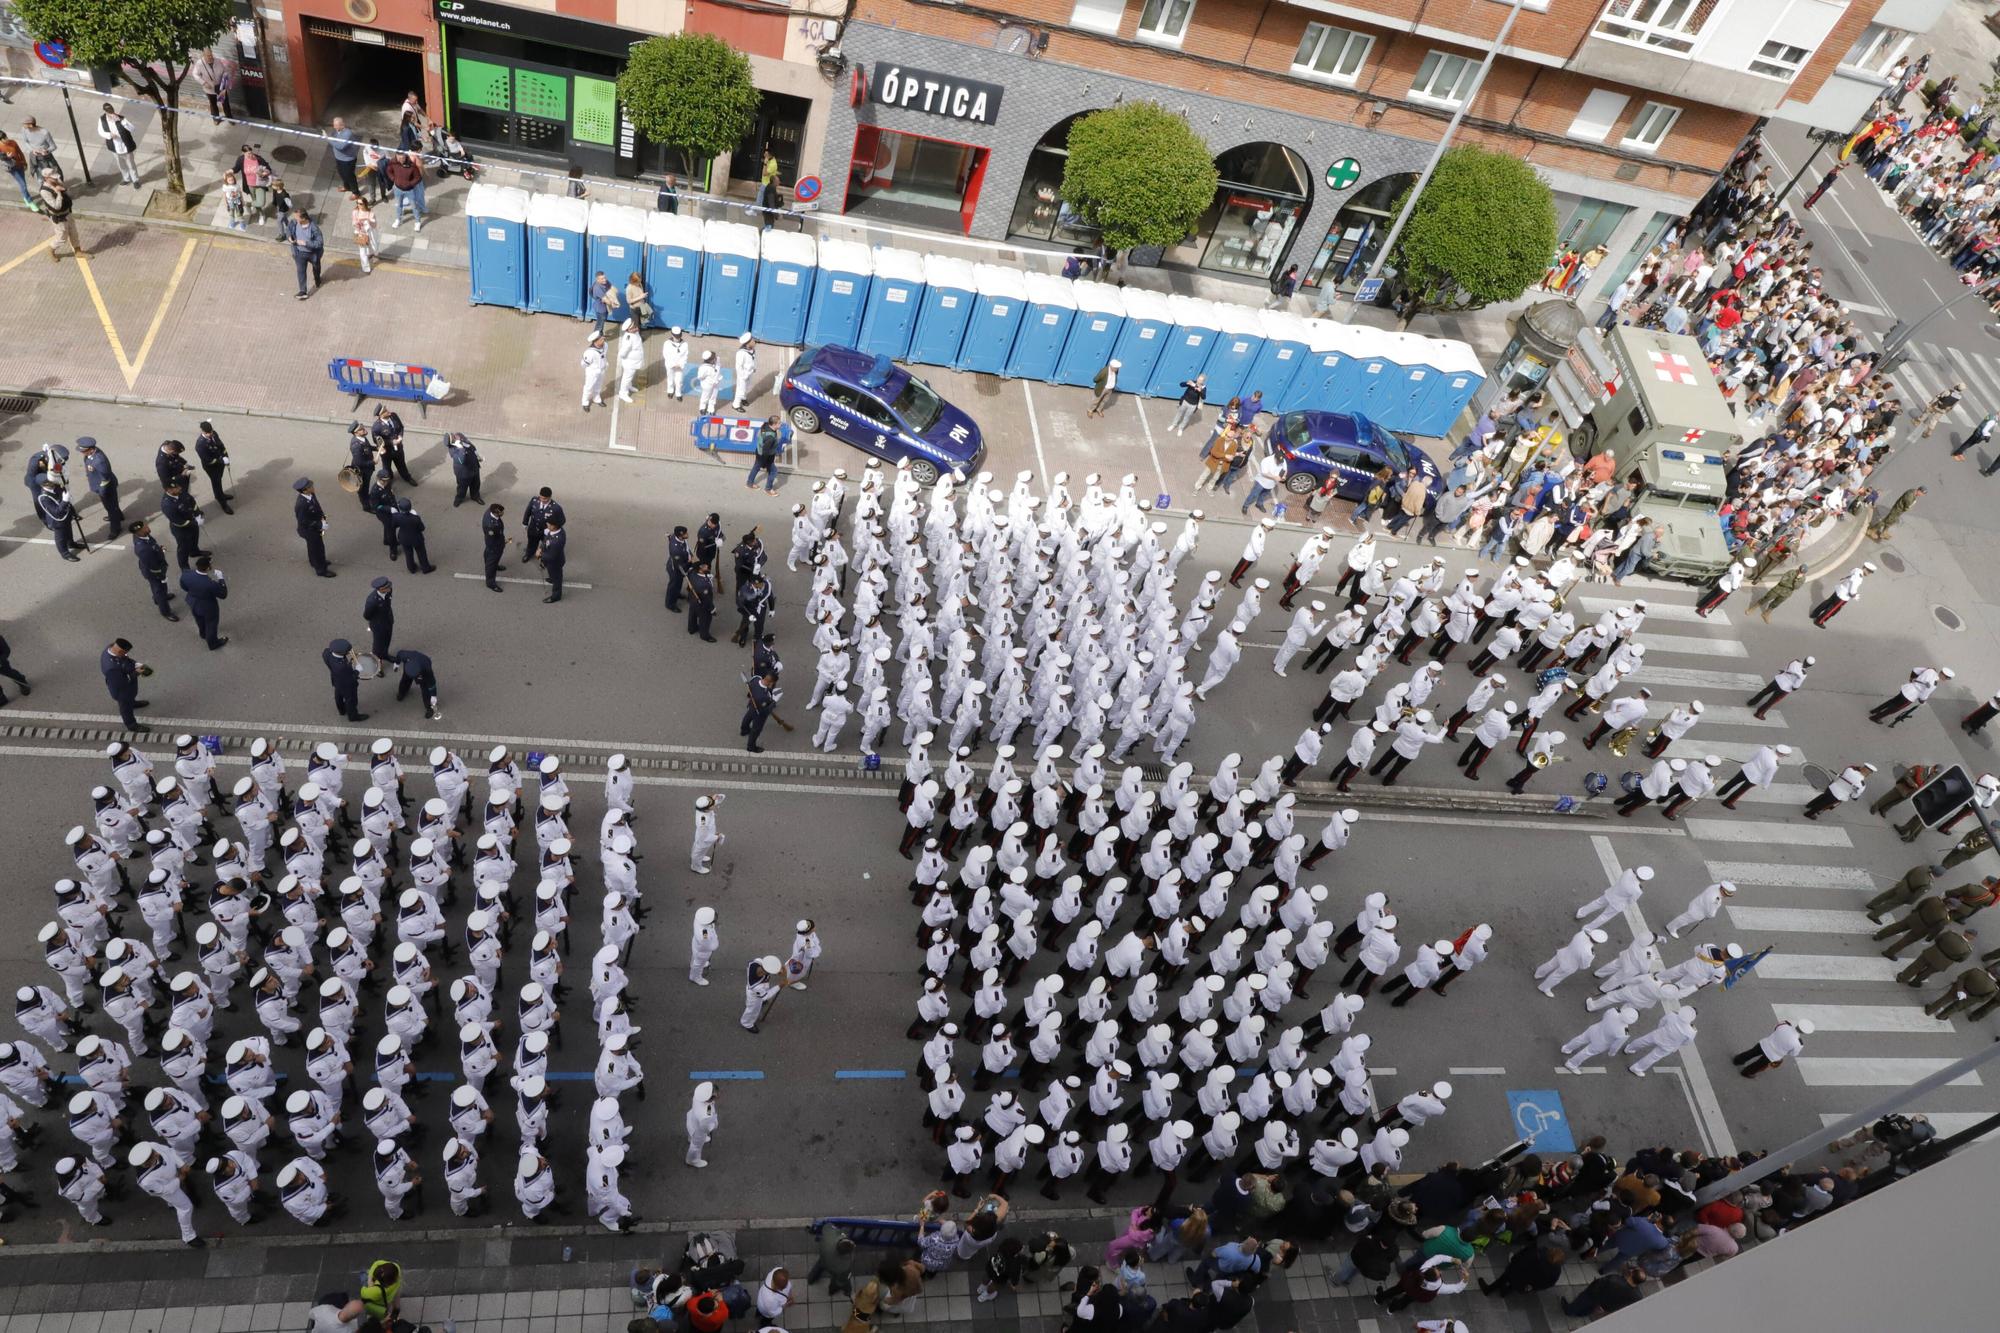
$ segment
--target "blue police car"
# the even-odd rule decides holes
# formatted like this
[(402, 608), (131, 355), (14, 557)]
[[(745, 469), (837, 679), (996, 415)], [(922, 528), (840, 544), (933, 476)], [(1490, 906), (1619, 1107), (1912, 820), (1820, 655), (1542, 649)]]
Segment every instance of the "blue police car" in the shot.
[(1443, 491), (1443, 476), (1430, 457), (1359, 413), (1296, 411), (1280, 414), (1268, 433), (1269, 446), (1287, 463), (1286, 489), (1296, 495), (1307, 495), (1324, 485), (1329, 477), (1337, 479), (1339, 496), (1356, 501), (1364, 499), (1378, 471), (1386, 466), (1398, 475), (1414, 465), (1433, 495)]
[(830, 345), (804, 348), (786, 372), (780, 388), (780, 402), (794, 428), (805, 433), (826, 432), (851, 445), (893, 464), (909, 458), (914, 478), (923, 486), (934, 485), (945, 472), (976, 473), (984, 450), (980, 430), (970, 417), (937, 394), (926, 382), (894, 364), (888, 357), (872, 355), (850, 348)]

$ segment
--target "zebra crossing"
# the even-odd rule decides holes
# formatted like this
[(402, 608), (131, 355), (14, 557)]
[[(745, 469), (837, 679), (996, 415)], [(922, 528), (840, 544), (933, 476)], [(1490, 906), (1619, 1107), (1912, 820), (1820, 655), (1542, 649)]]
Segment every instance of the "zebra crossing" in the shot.
[[(1724, 907), (1725, 933), (1751, 953), (1769, 944), (1775, 948), (1731, 994), (1731, 1003), (1758, 1006), (1760, 1028), (1783, 1018), (1810, 1019), (1816, 1028), (1796, 1074), (1829, 1109), (1813, 1108), (1827, 1124), (1880, 1098), (1884, 1090), (1930, 1075), (1963, 1055), (1988, 1025), (1931, 1019), (1920, 1006), (1942, 988), (1941, 977), (1914, 991), (1894, 981), (1904, 962), (1882, 958), (1863, 905), (1887, 880), (1862, 868), (1856, 842), (1890, 837), (1888, 826), (1849, 807), (1844, 817), (1809, 823), (1796, 816), (1818, 789), (1804, 780), (1811, 742), (1789, 728), (1777, 707), (1760, 721), (1743, 702), (1767, 679), (1762, 673), (1726, 663), (1751, 656), (1726, 605), (1704, 620), (1664, 590), (1647, 592), (1646, 662), (1634, 677), (1656, 695), (1652, 717), (1699, 696), (1705, 705), (1702, 720), (1689, 737), (1668, 747), (1669, 756), (1693, 759), (1719, 754), (1727, 772), (1762, 745), (1783, 739), (1793, 747), (1772, 787), (1748, 791), (1734, 813), (1709, 802), (1695, 805), (1680, 821), (1710, 877), (1738, 884), (1740, 894)], [(1929, 1114), (1943, 1134), (1973, 1123), (2000, 1106), (1974, 1073), (1935, 1093), (1914, 1109)], [(1966, 376), (1969, 403), (2000, 405), (2000, 360), (1979, 379)], [(1581, 596), (1579, 620), (1619, 604), (1614, 596)], [(1950, 380), (1936, 381), (1936, 356), (1911, 369), (1929, 385), (1924, 400)], [(1680, 903), (1647, 905), (1656, 928)], [(1634, 754), (1626, 767), (1642, 769), (1645, 761)], [(1817, 762), (1829, 767), (1838, 756), (1824, 755)]]
[(1933, 437), (1948, 431), (1961, 432), (1975, 424), (1989, 411), (2000, 411), (2000, 358), (1929, 343), (1912, 343), (1912, 355), (1892, 372), (1890, 378), (1902, 393), (1905, 408), (1904, 427), (1937, 394), (1955, 382), (1965, 385), (1964, 397), (1957, 407), (1944, 418)]

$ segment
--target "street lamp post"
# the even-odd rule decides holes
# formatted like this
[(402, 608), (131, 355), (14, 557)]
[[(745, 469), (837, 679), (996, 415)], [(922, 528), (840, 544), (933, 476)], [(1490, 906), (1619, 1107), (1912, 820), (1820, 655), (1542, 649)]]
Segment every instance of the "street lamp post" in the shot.
[(1904, 350), (1912, 339), (1928, 324), (1951, 309), (1973, 297), (1988, 298), (2000, 291), (2000, 277), (1983, 284), (1969, 287), (1949, 300), (1941, 303), (1909, 325), (1898, 321), (1885, 338), (1882, 351), (1876, 366), (1877, 373), (1889, 373), (1905, 360)]
[[(1508, 13), (1492, 43), (1488, 46), (1469, 88), (1464, 93), (1419, 177), (1407, 194), (1405, 204), (1381, 242), (1363, 280), (1364, 285), (1378, 279), (1385, 263), (1424, 190), (1481, 88), (1500, 49), (1506, 42), (1521, 11), (1524, 0), (1510, 0)], [(1355, 295), (1350, 294), (1343, 319), (1351, 320), (1357, 303)]]

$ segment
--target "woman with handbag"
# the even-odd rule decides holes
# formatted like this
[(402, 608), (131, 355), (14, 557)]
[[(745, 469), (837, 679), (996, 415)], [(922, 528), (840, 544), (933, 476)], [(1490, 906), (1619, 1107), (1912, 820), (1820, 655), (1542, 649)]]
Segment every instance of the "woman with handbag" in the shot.
[(96, 130), (114, 155), (122, 180), (136, 187), (140, 184), (140, 175), (135, 158), (136, 137), (129, 121), (111, 103), (105, 103)]

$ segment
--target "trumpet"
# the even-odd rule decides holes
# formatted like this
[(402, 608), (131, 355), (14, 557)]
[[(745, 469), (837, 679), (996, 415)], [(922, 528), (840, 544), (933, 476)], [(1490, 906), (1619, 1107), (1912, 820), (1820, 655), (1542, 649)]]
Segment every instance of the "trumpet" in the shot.
[(1661, 729), (1660, 725), (1656, 724), (1648, 731), (1645, 741), (1646, 746), (1649, 748), (1660, 739), (1661, 733)]

